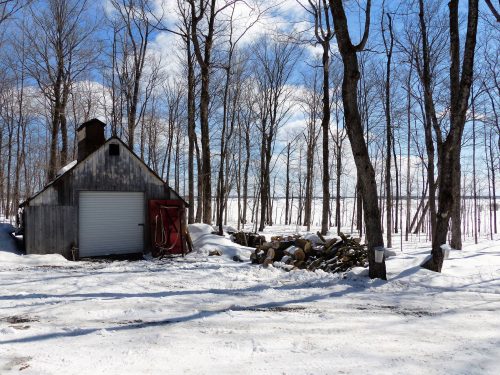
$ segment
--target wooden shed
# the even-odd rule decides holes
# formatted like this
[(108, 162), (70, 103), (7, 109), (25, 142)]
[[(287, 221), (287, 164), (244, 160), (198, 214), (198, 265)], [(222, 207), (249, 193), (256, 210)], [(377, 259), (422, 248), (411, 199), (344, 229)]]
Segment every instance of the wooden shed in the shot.
[[(187, 252), (184, 236), (186, 202), (173, 190), (124, 143), (115, 136), (105, 141), (104, 130), (105, 124), (96, 119), (83, 123), (77, 130), (78, 146), (78, 159), (61, 170), (55, 179), (49, 183), (39, 192), (21, 204), (25, 249), (27, 254), (42, 254), (57, 253), (69, 258), (150, 252), (157, 245), (151, 233), (179, 232), (176, 237), (163, 238), (162, 245), (182, 253)], [(158, 220), (152, 223), (150, 208), (159, 206), (154, 202), (170, 202), (170, 206), (178, 207), (175, 222), (162, 219), (161, 224), (168, 227), (158, 231)], [(176, 240), (175, 244), (169, 242)]]

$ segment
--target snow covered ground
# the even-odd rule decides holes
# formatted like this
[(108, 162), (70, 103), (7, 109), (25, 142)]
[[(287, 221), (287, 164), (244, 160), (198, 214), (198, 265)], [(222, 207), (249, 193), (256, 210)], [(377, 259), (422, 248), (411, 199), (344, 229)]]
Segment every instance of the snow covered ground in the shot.
[[(333, 274), (303, 271), (289, 272), (231, 261), (233, 255), (248, 256), (249, 250), (210, 234), (210, 230), (202, 225), (191, 229), (198, 251), (183, 259), (103, 262), (70, 262), (58, 256), (23, 256), (16, 253), (7, 232), (8, 225), (0, 224), (0, 374), (72, 374), (427, 374), (500, 374), (500, 241), (483, 241), (478, 245), (467, 244), (463, 251), (452, 251), (440, 275), (417, 267), (429, 251), (425, 244), (405, 244), (404, 251), (386, 261), (389, 281), (369, 280), (362, 269), (353, 271), (344, 278)], [(221, 248), (226, 254), (221, 257), (207, 257), (208, 250)]]

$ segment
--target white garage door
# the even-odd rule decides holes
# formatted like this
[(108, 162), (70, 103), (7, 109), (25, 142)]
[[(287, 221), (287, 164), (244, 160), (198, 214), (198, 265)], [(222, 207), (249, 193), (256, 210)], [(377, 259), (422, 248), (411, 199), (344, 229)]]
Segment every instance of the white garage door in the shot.
[(129, 192), (100, 192), (91, 191), (87, 192), (79, 192), (79, 257), (134, 253), (143, 251), (144, 209), (145, 202), (143, 193)]

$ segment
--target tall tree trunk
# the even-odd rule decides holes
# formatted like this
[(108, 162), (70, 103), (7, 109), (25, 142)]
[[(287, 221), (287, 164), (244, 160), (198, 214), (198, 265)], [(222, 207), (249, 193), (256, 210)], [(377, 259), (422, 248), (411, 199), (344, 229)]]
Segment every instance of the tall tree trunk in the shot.
[(392, 200), (391, 177), (391, 157), (393, 150), (392, 141), (393, 141), (391, 120), (390, 91), (391, 61), (394, 41), (392, 27), (392, 21), (391, 16), (387, 13), (390, 39), (388, 44), (385, 38), (385, 32), (383, 24), (383, 17), (382, 20), (382, 32), (387, 59), (386, 68), (385, 93), (385, 105), (386, 129), (386, 155), (385, 178), (386, 211), (386, 229), (387, 247), (392, 249)]
[(238, 155), (237, 176), (236, 180), (237, 186), (237, 213), (238, 211), (237, 218), (238, 222), (237, 225), (237, 229), (239, 232), (242, 222), (243, 224), (242, 215), (241, 195), (242, 191), (242, 178), (241, 180), (242, 175), (241, 171), (242, 161), (242, 143), (241, 124), (238, 113)]
[(409, 241), (409, 234), (411, 230), (410, 224), (411, 202), (411, 189), (410, 166), (410, 153), (411, 131), (411, 84), (412, 68), (412, 64), (410, 64), (410, 70), (408, 76), (407, 85), (406, 90), (407, 88), (407, 141), (406, 182), (406, 220), (405, 241)]
[[(341, 219), (340, 215), (341, 207), (341, 182), (342, 160), (342, 153), (341, 146), (339, 140), (337, 140), (337, 149), (336, 172), (336, 195), (335, 218), (337, 230), (337, 234), (340, 235), (341, 229)], [(338, 127), (337, 132), (338, 134)]]
[(485, 153), (486, 157), (487, 170), (488, 192), (488, 196), (489, 218), (489, 228), (490, 240), (493, 240), (493, 205), (492, 196), (491, 181), (490, 177), (491, 177), (489, 165), (490, 160), (490, 155), (488, 152), (487, 131), (486, 127), (486, 123), (483, 123), (484, 148)]
[[(475, 99), (473, 94), (472, 97), (472, 129), (473, 153), (472, 157), (473, 173), (472, 177), (473, 181), (473, 192), (474, 224), (474, 239), (476, 245), (478, 242), (478, 217), (477, 194), (476, 171), (476, 132), (475, 109)], [(457, 214), (456, 210), (453, 211), (453, 218)], [(452, 220), (452, 228), (454, 229), (454, 224)], [(453, 242), (453, 235), (454, 231), (452, 233), (452, 244)], [(455, 201), (460, 201), (460, 195), (457, 200)], [(458, 211), (459, 216), (461, 211)]]
[[(496, 169), (494, 163), (494, 157), (492, 145), (492, 132), (490, 129), (489, 138), (489, 148), (491, 177), (492, 185), (493, 213), (494, 233), (497, 234), (497, 207), (496, 196)], [(500, 140), (500, 135), (499, 138)]]
[(454, 207), (454, 200), (461, 198), (455, 195), (456, 189), (460, 187), (460, 175), (457, 175), (455, 167), (460, 161), (461, 144), (473, 75), (473, 67), (477, 33), (478, 15), (478, 0), (469, 0), (466, 38), (462, 66), (460, 70), (460, 48), (458, 18), (458, 0), (450, 0), (449, 4), (450, 38), (450, 97), (450, 128), (445, 141), (439, 152), (439, 193), (438, 197), (439, 207), (436, 223), (436, 231), (432, 241), (432, 257), (421, 266), (433, 271), (441, 272), (444, 258), (441, 246), (446, 243), (449, 220)]
[(219, 235), (223, 235), (223, 213), (224, 205), (223, 203), (225, 194), (224, 183), (224, 166), (226, 155), (226, 141), (227, 120), (228, 104), (228, 100), (230, 81), (230, 77), (231, 55), (228, 60), (229, 65), (226, 69), (225, 73), (226, 73), (223, 98), (223, 109), (222, 130), (221, 134), (220, 157), (220, 161), (218, 177), (217, 192), (218, 202), (217, 223), (219, 230)]
[[(398, 225), (399, 215), (398, 211), (400, 196), (401, 181), (400, 180), (399, 168), (396, 156), (396, 151), (394, 135), (392, 137), (392, 150), (394, 162), (395, 180), (396, 184), (395, 185), (395, 192), (394, 205), (395, 209), (394, 211), (395, 215), (394, 222), (394, 232), (397, 233), (399, 232)], [(401, 152), (401, 147), (400, 150)]]
[(197, 162), (198, 177), (197, 180), (197, 206), (195, 218), (195, 222), (202, 222), (203, 206), (204, 203), (202, 198), (203, 190), (203, 179), (201, 171), (201, 157), (198, 143), (195, 139), (195, 147)]
[(451, 215), (451, 236), (450, 245), (453, 249), (460, 250), (462, 249), (462, 241), (461, 218), (461, 201), (460, 197), (461, 193), (461, 186), (460, 182), (461, 170), (460, 156), (455, 158), (453, 168), (454, 172), (458, 177), (458, 184), (453, 186), (453, 192), (454, 198)]
[(437, 128), (437, 121), (433, 102), (431, 84), (430, 61), (430, 56), (428, 44), (427, 27), (425, 20), (424, 5), (423, 0), (419, 0), (419, 17), (422, 39), (422, 52), (423, 68), (420, 72), (420, 77), (424, 91), (424, 105), (425, 111), (424, 125), (425, 141), (427, 156), (427, 177), (429, 189), (429, 205), (430, 215), (431, 237), (434, 238), (436, 223), (436, 205), (435, 200), (436, 194), (435, 175), (434, 168), (435, 162), (434, 156), (435, 152), (432, 131), (433, 125), (436, 131), (436, 136), (439, 150), (441, 144), (440, 137), (441, 139), (440, 129)]
[(201, 168), (203, 183), (202, 202), (203, 200), (203, 222), (209, 224), (212, 222), (212, 203), (211, 180), (211, 164), (209, 124), (209, 103), (210, 99), (209, 86), (209, 71), (208, 67), (201, 66), (201, 79), (202, 83), (201, 87), (200, 106), (201, 143), (202, 148), (201, 159), (202, 163)]
[(323, 115), (321, 125), (322, 129), (323, 143), (322, 151), (323, 155), (323, 174), (322, 185), (323, 193), (321, 227), (321, 233), (326, 236), (329, 226), (330, 195), (329, 186), (330, 179), (329, 170), (329, 125), (330, 121), (329, 74), (330, 57), (329, 56), (329, 38), (326, 42), (325, 40), (322, 45), (323, 49), (322, 61), (323, 71), (323, 96), (322, 100), (323, 108)]
[[(200, 102), (200, 112), (201, 144), (202, 148), (201, 157), (202, 195), (203, 213), (202, 215), (204, 223), (211, 224), (212, 218), (212, 204), (211, 171), (210, 137), (209, 126), (210, 82), (211, 67), (212, 63), (211, 58), (215, 25), (215, 19), (218, 12), (216, 10), (216, 0), (204, 1), (200, 2), (198, 8), (199, 14), (197, 14), (197, 8), (194, 0), (189, 0), (191, 11), (191, 38), (193, 43), (194, 51), (200, 70), (201, 81)], [(205, 33), (200, 32), (198, 29), (199, 22), (207, 18), (208, 25)]]
[(305, 203), (304, 226), (306, 226), (306, 230), (310, 231), (312, 216), (313, 183), (314, 173), (313, 174), (314, 161), (314, 157), (315, 141), (312, 139), (316, 136), (312, 130), (312, 134), (309, 139), (307, 147), (306, 168), (306, 176)]
[(11, 118), (8, 123), (8, 128), (7, 151), (7, 174), (6, 199), (4, 203), (5, 205), (5, 214), (6, 218), (10, 218), (11, 214), (11, 200), (12, 192), (11, 188), (12, 174), (12, 158), (13, 150), (14, 120), (14, 113), (13, 111)]
[[(265, 181), (266, 177), (266, 156), (265, 158), (266, 143), (265, 134), (262, 135), (261, 143), (260, 178), (260, 210), (261, 208), (260, 214), (260, 218), (259, 231), (263, 231), (265, 226), (267, 206), (267, 186)], [(265, 124), (262, 128), (265, 129)]]
[(68, 164), (68, 137), (67, 120), (65, 112), (61, 112), (60, 115), (60, 122), (61, 138), (62, 144), (60, 158), (61, 156), (61, 166), (64, 166)]
[(249, 129), (246, 129), (245, 134), (245, 143), (246, 157), (244, 170), (243, 177), (243, 211), (242, 216), (243, 224), (246, 224), (247, 220), (246, 219), (247, 215), (248, 195), (248, 177), (250, 161), (250, 133)]
[(285, 225), (289, 225), (288, 217), (289, 219), (290, 204), (289, 200), (290, 196), (290, 145), (291, 147), (290, 141), (287, 145), (287, 152), (286, 173), (285, 194)]
[(195, 125), (195, 81), (194, 64), (191, 49), (191, 41), (189, 35), (186, 38), (187, 63), (188, 67), (187, 83), (188, 93), (187, 91), (188, 111), (187, 115), (188, 127), (188, 200), (190, 205), (188, 209), (188, 223), (193, 223), (195, 218), (194, 217), (194, 158), (196, 138)]
[[(20, 108), (18, 115), (18, 120), (16, 132), (16, 161), (15, 170), (14, 183), (12, 205), (12, 212), (17, 212), (20, 199), (20, 173), (21, 167), (23, 163), (23, 157), (21, 145), (21, 133), (23, 119), (22, 112), (22, 93), (21, 95), (20, 104), (19, 108)], [(22, 141), (24, 144), (24, 139)]]
[[(339, 105), (338, 101), (337, 94), (335, 96), (335, 110), (336, 132), (335, 138), (336, 170), (336, 191), (335, 214), (335, 221), (337, 229), (337, 234), (339, 235), (341, 231), (341, 227), (342, 221), (340, 216), (341, 204), (341, 186), (342, 164), (342, 146), (345, 136), (340, 134), (339, 123), (340, 122), (339, 115)], [(359, 222), (358, 229), (362, 230), (361, 229), (362, 221), (360, 212), (359, 217)], [(363, 207), (360, 203), (357, 207)], [(337, 90), (334, 91), (337, 93)], [(345, 128), (345, 121), (344, 126)]]
[(64, 82), (62, 87), (61, 110), (59, 114), (60, 118), (61, 141), (62, 145), (61, 150), (61, 166), (64, 166), (68, 164), (69, 149), (68, 132), (66, 110), (70, 92), (70, 82)]
[(362, 237), (363, 235), (363, 200), (361, 188), (361, 184), (359, 176), (358, 177), (356, 187), (356, 198), (357, 202), (356, 207), (356, 227), (359, 232), (359, 236)]
[(50, 130), (50, 142), (49, 159), (49, 163), (47, 173), (47, 177), (48, 181), (52, 181), (56, 177), (57, 165), (57, 142), (59, 130), (59, 124), (60, 118), (58, 114), (58, 110), (59, 109), (55, 110), (58, 105), (57, 102), (52, 110), (52, 118)]
[(330, 0), (332, 16), (334, 21), (335, 33), (344, 68), (344, 72), (342, 88), (342, 94), (346, 127), (361, 185), (368, 250), (369, 268), (369, 277), (386, 279), (386, 269), (384, 260), (380, 263), (375, 263), (375, 247), (384, 245), (382, 233), (380, 211), (378, 205), (378, 196), (374, 170), (370, 160), (368, 149), (365, 142), (363, 129), (358, 108), (357, 86), (360, 76), (357, 53), (363, 49), (368, 37), (370, 18), (371, 1), (368, 0), (366, 12), (365, 29), (362, 40), (359, 45), (353, 46), (349, 35), (347, 19), (345, 14), (342, 0)]

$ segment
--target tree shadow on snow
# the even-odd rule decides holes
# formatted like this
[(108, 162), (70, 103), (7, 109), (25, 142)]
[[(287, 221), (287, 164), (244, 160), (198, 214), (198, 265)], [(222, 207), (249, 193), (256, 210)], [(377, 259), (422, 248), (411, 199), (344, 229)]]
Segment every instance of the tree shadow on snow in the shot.
[[(360, 285), (349, 285), (347, 289), (340, 291), (323, 294), (318, 294), (300, 298), (276, 302), (271, 302), (246, 306), (234, 305), (221, 309), (209, 311), (202, 311), (189, 315), (178, 317), (172, 317), (155, 321), (139, 322), (133, 322), (129, 324), (95, 328), (84, 328), (63, 332), (35, 335), (21, 338), (6, 340), (0, 340), (0, 344), (11, 344), (35, 342), (67, 337), (75, 337), (87, 335), (103, 330), (116, 332), (127, 331), (152, 327), (159, 327), (194, 321), (233, 311), (253, 311), (270, 310), (281, 311), (297, 309), (297, 304), (308, 303), (331, 298), (341, 297), (354, 292), (358, 292), (370, 285), (364, 282), (364, 288), (360, 288)], [(235, 290), (213, 290), (202, 291), (205, 293), (225, 293), (234, 294)], [(193, 294), (200, 293), (200, 291), (186, 291), (186, 294)], [(32, 294), (28, 298), (45, 298), (43, 297), (35, 297), (38, 295)], [(160, 296), (169, 295), (165, 293), (152, 293)], [(96, 295), (106, 295), (109, 293), (99, 293)], [(255, 288), (248, 288), (243, 290), (253, 289)], [(279, 287), (272, 289), (281, 289)], [(6, 299), (1, 296), (0, 299)], [(130, 294), (136, 296), (140, 295)]]
[[(43, 334), (7, 340), (0, 340), (0, 344), (10, 344), (36, 342), (60, 338), (84, 336), (104, 330), (112, 332), (123, 332), (153, 327), (160, 327), (190, 322), (234, 311), (248, 311), (252, 312), (259, 311), (268, 311), (279, 312), (300, 310), (303, 304), (342, 297), (354, 293), (364, 292), (372, 293), (372, 289), (387, 283), (380, 280), (371, 281), (365, 280), (351, 280), (337, 280), (336, 285), (347, 285), (345, 289), (328, 293), (311, 295), (306, 297), (249, 305), (230, 305), (221, 309), (200, 311), (190, 315), (173, 317), (151, 321), (136, 321), (120, 323), (106, 327), (85, 328), (70, 330), (62, 332)], [(297, 289), (314, 287), (324, 289), (332, 285), (332, 281), (324, 283), (309, 283), (286, 285), (275, 287), (264, 285), (257, 285), (247, 288), (233, 289), (184, 290), (173, 292), (143, 293), (84, 293), (65, 295), (31, 294), (20, 298), (47, 298), (86, 297), (91, 299), (100, 298), (158, 298), (176, 295), (215, 294), (226, 294), (233, 295), (264, 291), (268, 289)], [(378, 311), (382, 308), (390, 313), (396, 313), (410, 316), (414, 311), (405, 307), (400, 303), (392, 299), (393, 306), (365, 305), (372, 306), (371, 310)], [(423, 314), (417, 314), (419, 319), (423, 316), (430, 316), (461, 312), (466, 313), (463, 306), (456, 309), (449, 309)], [(0, 296), (0, 300), (19, 299), (15, 296)], [(485, 301), (482, 305), (494, 304), (494, 301)], [(479, 307), (476, 303), (469, 308), (474, 309)], [(409, 269), (407, 274), (411, 274), (415, 270)], [(405, 296), (408, 297), (408, 291), (405, 291)], [(422, 291), (415, 291), (416, 294)]]

